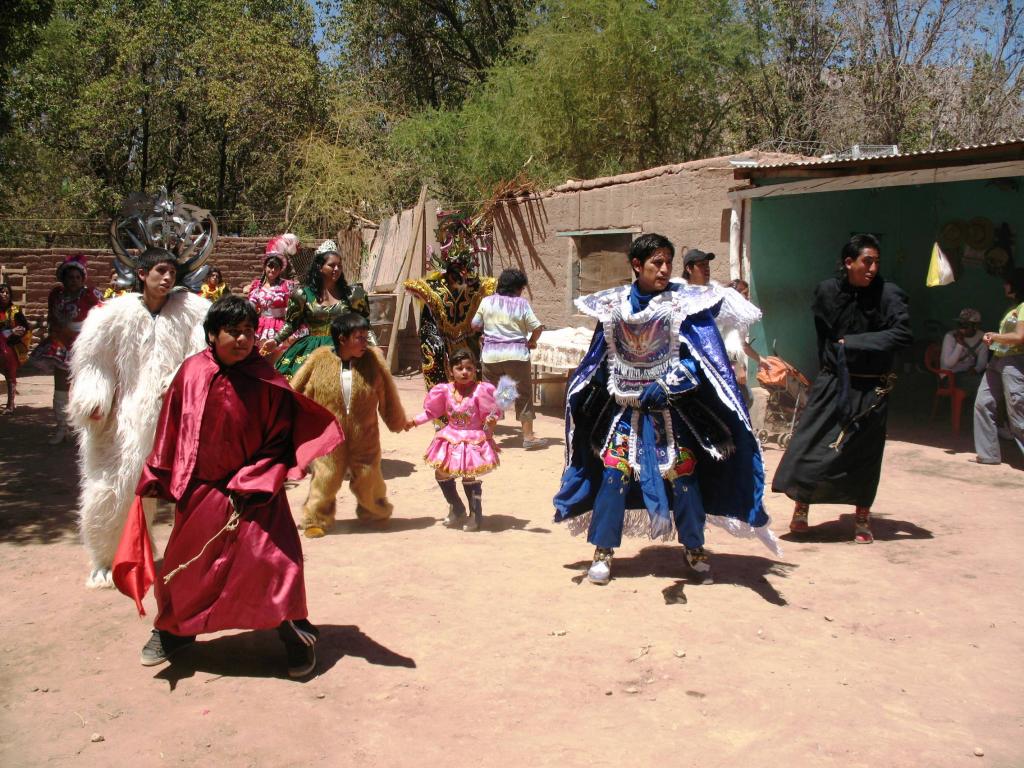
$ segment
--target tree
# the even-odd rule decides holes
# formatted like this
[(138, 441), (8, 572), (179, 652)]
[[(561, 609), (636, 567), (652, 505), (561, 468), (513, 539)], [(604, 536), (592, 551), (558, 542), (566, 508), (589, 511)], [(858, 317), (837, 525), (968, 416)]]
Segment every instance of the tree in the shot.
[(659, 2), (638, 0), (554, 0), (530, 30), (515, 41), (516, 56), (490, 69), (486, 83), (476, 88), (458, 111), (429, 110), (396, 127), (395, 142), (428, 177), (436, 179), (441, 189), (454, 198), (486, 196), (499, 181), (516, 177), (523, 169), (539, 183), (629, 171), (706, 156), (721, 149), (732, 119), (732, 101), (738, 74), (744, 69), (747, 34), (728, 0)]
[(841, 64), (848, 42), (839, 17), (832, 12), (833, 4), (825, 0), (748, 0), (743, 9), (755, 39), (750, 51), (752, 65), (748, 76), (739, 80), (740, 98), (736, 105), (740, 126), (738, 136), (746, 147), (771, 139), (781, 148), (811, 152), (821, 149), (827, 140), (822, 111), (824, 97), (829, 87), (830, 76)]
[(537, 0), (321, 0), (321, 16), (326, 19), (327, 39), (334, 46), (344, 76), (375, 83), (381, 100), (398, 108), (457, 107), (471, 88), (483, 82), (489, 68), (508, 52), (512, 39), (523, 30)]
[(320, 91), (323, 74), (312, 39), (313, 21), (310, 9), (300, 0), (153, 0), (127, 5), (111, 0), (94, 0), (90, 3), (59, 0), (40, 43), (12, 81), (14, 131), (7, 144), (19, 154), (19, 166), (0, 182), (0, 199), (7, 210), (23, 216), (55, 216), (72, 209), (81, 218), (104, 218), (131, 192), (163, 185), (231, 220), (225, 230), (237, 229), (259, 212), (283, 210), (292, 140), (322, 118)]
[(377, 220), (400, 208), (415, 193), (412, 188), (414, 181), (408, 177), (406, 165), (389, 149), (387, 132), (394, 118), (388, 107), (372, 97), (361, 84), (335, 78), (328, 85), (327, 117), (325, 127), (316, 126), (294, 143), (293, 166), (290, 170), (292, 201), (289, 226), (307, 232), (322, 234), (333, 231), (351, 221), (362, 219)]
[(896, 144), (908, 151), (1020, 136), (1024, 127), (1021, 74), (1024, 63), (1023, 9), (1009, 0), (749, 0), (744, 9), (757, 34), (755, 76), (744, 82), (745, 97), (740, 107), (745, 142), (814, 151), (847, 149), (851, 144)]
[(6, 10), (0, 16), (0, 136), (10, 128), (10, 118), (5, 97), (10, 80), (16, 69), (31, 53), (38, 43), (42, 31), (50, 17), (53, 9), (53, 0), (8, 0)]

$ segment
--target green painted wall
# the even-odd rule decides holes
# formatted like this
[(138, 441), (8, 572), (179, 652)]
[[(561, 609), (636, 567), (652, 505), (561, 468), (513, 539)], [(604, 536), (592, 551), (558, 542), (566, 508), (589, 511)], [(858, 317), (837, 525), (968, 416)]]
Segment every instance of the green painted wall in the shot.
[[(912, 360), (920, 362), (927, 342), (940, 340), (962, 307), (972, 306), (981, 312), (985, 329), (994, 329), (1006, 308), (1001, 280), (974, 266), (965, 267), (959, 280), (951, 285), (927, 289), (924, 284), (933, 244), (942, 225), (951, 220), (985, 216), (997, 226), (1006, 221), (1018, 239), (1024, 231), (1024, 178), (1018, 178), (1016, 191), (1002, 182), (975, 181), (752, 199), (750, 253), (752, 298), (764, 312), (764, 321), (750, 330), (757, 351), (771, 351), (772, 340), (777, 340), (777, 353), (812, 377), (817, 371), (814, 331), (810, 308), (814, 285), (833, 273), (842, 245), (856, 232), (870, 232), (880, 236), (882, 247), (882, 274), (902, 287), (910, 295), (910, 308), (916, 341)], [(1016, 244), (1016, 264), (1023, 264), (1022, 243)]]

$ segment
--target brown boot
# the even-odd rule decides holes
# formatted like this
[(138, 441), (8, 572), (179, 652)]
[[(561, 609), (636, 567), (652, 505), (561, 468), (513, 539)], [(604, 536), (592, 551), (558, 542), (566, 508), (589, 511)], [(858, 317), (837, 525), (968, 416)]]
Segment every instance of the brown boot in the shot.
[(873, 542), (874, 540), (870, 525), (870, 508), (866, 507), (855, 507), (855, 530), (854, 541), (859, 544), (868, 544)]
[(789, 527), (791, 532), (797, 534), (807, 533), (809, 526), (808, 520), (809, 514), (809, 505), (801, 502), (796, 502), (794, 508), (793, 515)]

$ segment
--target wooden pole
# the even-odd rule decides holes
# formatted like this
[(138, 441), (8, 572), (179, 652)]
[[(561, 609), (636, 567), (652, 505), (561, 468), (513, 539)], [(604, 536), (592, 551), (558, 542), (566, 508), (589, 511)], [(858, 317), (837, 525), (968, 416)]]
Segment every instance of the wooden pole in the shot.
[(396, 308), (386, 356), (386, 361), (391, 372), (396, 372), (398, 363), (397, 353), (399, 327), (404, 314), (407, 296), (404, 284), (410, 271), (412, 260), (417, 251), (417, 246), (421, 247), (421, 241), (425, 243), (425, 234), (423, 230), (425, 223), (425, 205), (427, 193), (427, 185), (422, 185), (417, 204), (414, 212), (410, 243), (400, 268), (396, 285)]

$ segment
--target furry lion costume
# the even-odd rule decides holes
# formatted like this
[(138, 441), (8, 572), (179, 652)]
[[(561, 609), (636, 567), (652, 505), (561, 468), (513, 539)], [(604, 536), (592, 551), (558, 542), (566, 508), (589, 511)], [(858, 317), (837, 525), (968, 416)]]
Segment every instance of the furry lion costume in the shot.
[(336, 496), (347, 473), (351, 474), (350, 487), (357, 500), (356, 515), (363, 522), (385, 521), (391, 517), (392, 507), (386, 496), (386, 487), (381, 470), (381, 454), (378, 412), (391, 432), (402, 432), (407, 420), (395, 383), (379, 350), (372, 346), (360, 357), (351, 359), (352, 386), (350, 406), (345, 408), (341, 385), (341, 361), (332, 347), (322, 347), (313, 353), (290, 380), (293, 388), (331, 411), (340, 421), (346, 440), (328, 455), (315, 461), (309, 495), (303, 509), (303, 520), (307, 537), (322, 536), (335, 519)]

